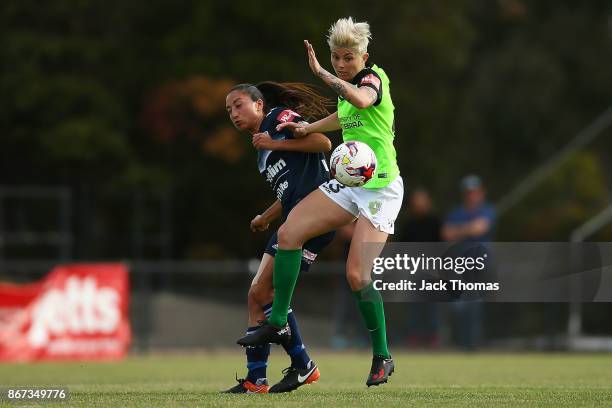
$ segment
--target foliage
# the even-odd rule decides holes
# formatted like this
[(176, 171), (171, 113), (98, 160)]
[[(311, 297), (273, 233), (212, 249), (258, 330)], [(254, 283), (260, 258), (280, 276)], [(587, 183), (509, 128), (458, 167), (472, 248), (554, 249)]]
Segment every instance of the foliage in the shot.
[[(4, 68), (0, 74), (0, 128), (0, 170), (3, 184), (69, 185), (75, 192), (75, 201), (99, 191), (128, 193), (139, 189), (170, 192), (174, 203), (172, 218), (176, 237), (174, 257), (256, 256), (265, 242), (265, 236), (252, 237), (247, 222), (274, 200), (257, 173), (248, 136), (236, 133), (224, 112), (224, 93), (234, 83), (266, 80), (319, 82), (309, 71), (301, 40), (311, 39), (321, 60), (329, 68), (325, 38), (328, 27), (337, 17), (349, 15), (370, 21), (374, 35), (370, 51), (372, 60), (387, 70), (395, 103), (398, 156), (407, 187), (421, 185), (430, 188), (443, 211), (456, 201), (457, 182), (463, 174), (474, 171), (485, 177), (492, 201), (509, 191), (517, 182), (569, 140), (610, 104), (612, 91), (612, 57), (611, 2), (601, 1), (579, 2), (570, 1), (466, 0), (451, 2), (312, 2), (291, 4), (242, 2), (154, 1), (111, 2), (54, 0), (49, 2), (5, 1), (0, 6), (3, 46), (0, 53)], [(611, 180), (606, 151), (612, 151), (610, 140), (560, 170), (547, 185), (503, 219), (499, 239), (565, 239), (565, 233), (606, 204)], [(560, 200), (568, 200), (552, 227), (525, 228), (514, 220), (536, 218)], [(572, 201), (574, 184), (565, 183), (568, 167), (590, 179), (589, 206)], [(99, 217), (116, 218), (116, 212), (110, 211)]]

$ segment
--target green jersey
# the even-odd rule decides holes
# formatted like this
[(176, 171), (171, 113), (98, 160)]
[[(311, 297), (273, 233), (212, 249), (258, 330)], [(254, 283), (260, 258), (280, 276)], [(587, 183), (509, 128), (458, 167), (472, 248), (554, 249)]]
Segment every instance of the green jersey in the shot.
[(363, 188), (374, 189), (385, 187), (399, 175), (399, 170), (396, 159), (396, 152), (393, 144), (394, 136), (394, 106), (390, 96), (389, 79), (384, 71), (377, 66), (363, 68), (350, 83), (358, 87), (367, 86), (377, 91), (378, 99), (374, 104), (365, 109), (359, 109), (341, 97), (338, 98), (338, 116), (342, 131), (344, 141), (358, 141), (366, 143), (375, 153), (377, 160), (376, 170), (372, 179)]

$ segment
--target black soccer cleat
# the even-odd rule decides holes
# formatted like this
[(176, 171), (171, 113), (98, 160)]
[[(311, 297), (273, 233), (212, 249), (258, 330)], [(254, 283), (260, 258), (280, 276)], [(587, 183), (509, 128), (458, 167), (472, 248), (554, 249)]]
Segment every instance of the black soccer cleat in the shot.
[(237, 344), (238, 344), (244, 347), (264, 345), (270, 343), (280, 344), (287, 342), (291, 339), (291, 333), (288, 323), (283, 327), (277, 327), (269, 324), (268, 320), (263, 320), (255, 331), (237, 340)]
[(284, 377), (276, 384), (272, 386), (269, 390), (270, 393), (281, 393), (294, 391), (301, 386), (307, 384), (311, 384), (317, 381), (320, 377), (320, 373), (315, 363), (311, 360), (306, 368), (302, 369), (293, 367), (289, 367), (283, 370)]
[(263, 394), (268, 393), (270, 387), (265, 379), (258, 379), (255, 384), (248, 380), (244, 379), (238, 379), (236, 375), (236, 381), (239, 383), (228, 389), (220, 392), (225, 393), (235, 393), (240, 394), (244, 393), (249, 394)]
[(369, 374), (367, 379), (366, 384), (369, 387), (374, 385), (377, 386), (384, 383), (387, 383), (389, 377), (393, 374), (394, 370), (394, 363), (392, 358), (386, 358), (382, 356), (374, 356), (372, 362), (371, 370)]

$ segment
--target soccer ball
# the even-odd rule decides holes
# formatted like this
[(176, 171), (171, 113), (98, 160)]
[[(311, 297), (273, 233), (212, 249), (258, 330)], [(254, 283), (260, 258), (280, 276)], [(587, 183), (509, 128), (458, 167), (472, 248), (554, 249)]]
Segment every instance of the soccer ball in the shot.
[(355, 187), (362, 186), (368, 182), (372, 177), (376, 168), (377, 161), (374, 152), (367, 144), (357, 141), (349, 141), (340, 145), (333, 151), (330, 161), (331, 176), (347, 187)]

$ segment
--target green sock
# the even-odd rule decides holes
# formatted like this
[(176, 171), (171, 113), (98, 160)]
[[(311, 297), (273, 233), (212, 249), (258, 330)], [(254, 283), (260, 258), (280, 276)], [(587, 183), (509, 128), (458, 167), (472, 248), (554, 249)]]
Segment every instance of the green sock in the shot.
[(352, 292), (358, 304), (360, 312), (369, 331), (372, 346), (373, 354), (390, 358), (390, 354), (388, 349), (386, 335), (386, 330), (383, 301), (379, 292), (373, 286), (372, 282), (360, 290)]
[(275, 257), (273, 278), (274, 296), (273, 304), (271, 314), (268, 320), (271, 325), (278, 326), (284, 326), (287, 322), (288, 309), (299, 273), (301, 265), (302, 251), (301, 249), (288, 250), (278, 249)]

